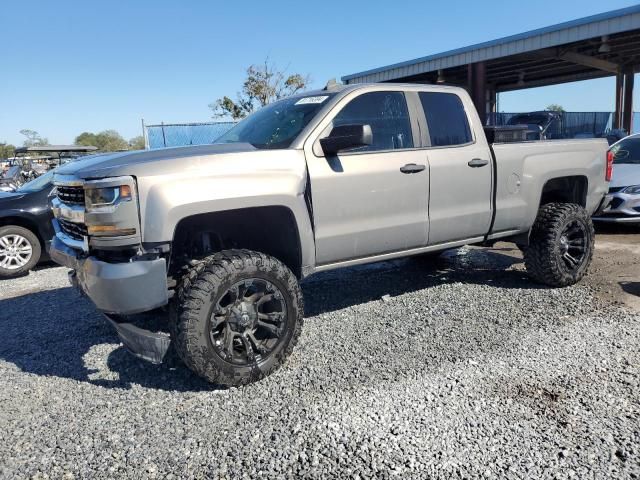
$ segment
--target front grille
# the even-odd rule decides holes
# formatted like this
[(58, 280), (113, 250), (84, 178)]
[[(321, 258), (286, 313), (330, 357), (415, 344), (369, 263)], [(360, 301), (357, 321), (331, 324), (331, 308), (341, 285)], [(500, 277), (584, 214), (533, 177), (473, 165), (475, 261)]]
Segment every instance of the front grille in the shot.
[(62, 231), (70, 237), (77, 240), (83, 240), (84, 237), (88, 236), (87, 227), (83, 224), (78, 224), (64, 220), (58, 219), (58, 222)]
[(83, 187), (79, 186), (57, 186), (57, 195), (60, 201), (67, 204), (85, 205), (85, 196)]

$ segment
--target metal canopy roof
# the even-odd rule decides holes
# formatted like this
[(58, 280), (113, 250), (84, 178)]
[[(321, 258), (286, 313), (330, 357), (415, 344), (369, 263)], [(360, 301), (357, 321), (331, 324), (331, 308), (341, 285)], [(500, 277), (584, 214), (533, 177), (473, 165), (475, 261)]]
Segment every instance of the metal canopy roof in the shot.
[(45, 146), (39, 146), (19, 147), (15, 149), (15, 154), (21, 153), (36, 152), (40, 153), (55, 152), (74, 152), (81, 153), (92, 152), (98, 150), (98, 148), (94, 146), (72, 145), (49, 145)]
[[(503, 91), (575, 81), (614, 75), (622, 71), (622, 67), (640, 63), (640, 5), (636, 5), (503, 38), (354, 74), (341, 77), (345, 83), (400, 81), (437, 82), (439, 69), (446, 83), (464, 85), (467, 81), (467, 65), (484, 61), (486, 65), (487, 84), (492, 85), (496, 91)], [(602, 49), (603, 42), (608, 48)]]

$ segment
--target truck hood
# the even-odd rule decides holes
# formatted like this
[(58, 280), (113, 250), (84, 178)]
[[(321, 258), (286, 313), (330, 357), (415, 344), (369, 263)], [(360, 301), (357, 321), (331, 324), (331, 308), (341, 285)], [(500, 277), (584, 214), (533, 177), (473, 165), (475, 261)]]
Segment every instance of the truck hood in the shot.
[(640, 164), (626, 164), (623, 163), (619, 164), (614, 164), (613, 169), (613, 173), (610, 187), (616, 188), (619, 187), (624, 187), (634, 185), (640, 185)]
[(249, 143), (231, 143), (223, 144), (203, 145), (111, 153), (90, 156), (78, 161), (73, 162), (60, 167), (56, 171), (56, 175), (71, 175), (83, 179), (92, 179), (128, 175), (139, 176), (164, 171), (168, 168), (180, 170), (180, 162), (189, 159), (201, 160), (212, 155), (253, 152), (258, 150)]

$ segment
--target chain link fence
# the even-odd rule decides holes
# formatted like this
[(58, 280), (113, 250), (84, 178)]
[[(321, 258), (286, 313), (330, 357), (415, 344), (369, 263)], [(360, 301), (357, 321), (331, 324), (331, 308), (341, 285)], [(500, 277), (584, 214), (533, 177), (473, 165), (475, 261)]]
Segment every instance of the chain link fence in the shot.
[[(144, 125), (146, 148), (151, 149), (170, 147), (193, 145), (212, 144), (221, 136), (234, 126), (237, 122), (228, 121), (224, 122), (213, 122), (170, 124)], [(550, 138), (567, 138), (604, 137), (611, 129), (613, 116), (612, 112), (563, 112), (560, 121), (550, 129)], [(500, 112), (490, 114), (487, 123), (491, 125), (507, 125), (510, 119), (519, 113), (510, 113)], [(635, 111), (633, 119), (633, 132), (640, 132), (640, 113)]]
[(151, 149), (181, 146), (211, 144), (236, 124), (236, 122), (229, 121), (227, 122), (212, 122), (173, 124), (144, 125), (146, 148)]

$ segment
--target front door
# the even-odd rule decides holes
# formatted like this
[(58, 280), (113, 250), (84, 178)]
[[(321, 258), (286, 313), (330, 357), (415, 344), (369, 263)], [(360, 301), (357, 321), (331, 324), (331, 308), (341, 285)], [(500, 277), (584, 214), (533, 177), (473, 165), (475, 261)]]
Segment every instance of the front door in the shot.
[(318, 148), (308, 149), (306, 153), (310, 177), (316, 242), (316, 263), (320, 265), (425, 246), (428, 238), (428, 218), (429, 172), (424, 151), (414, 150), (414, 132), (404, 93), (393, 91), (381, 91), (361, 94), (348, 100), (346, 104), (335, 116), (321, 136), (327, 136), (333, 126), (348, 124), (367, 124), (372, 127), (373, 145), (327, 157)]

